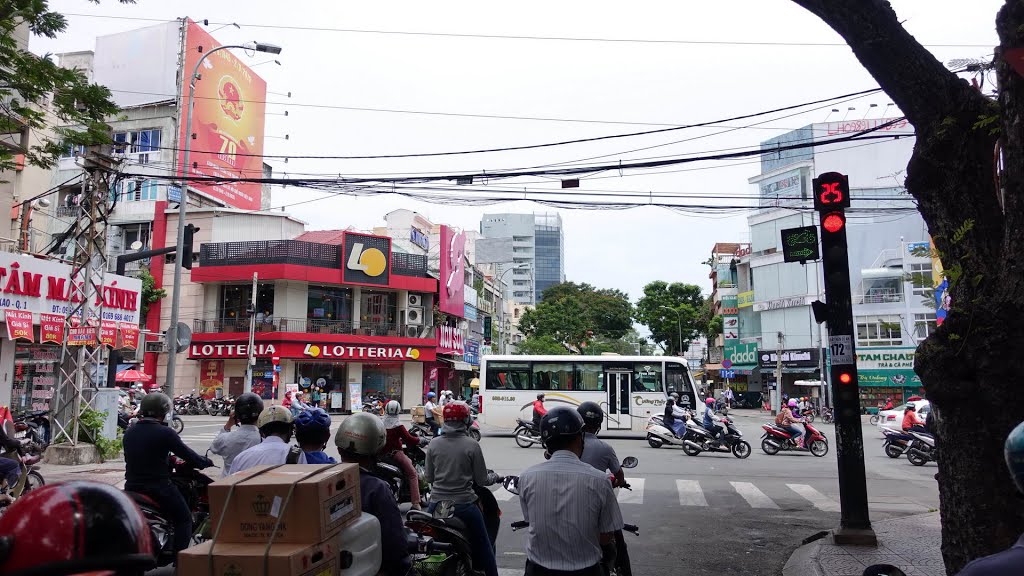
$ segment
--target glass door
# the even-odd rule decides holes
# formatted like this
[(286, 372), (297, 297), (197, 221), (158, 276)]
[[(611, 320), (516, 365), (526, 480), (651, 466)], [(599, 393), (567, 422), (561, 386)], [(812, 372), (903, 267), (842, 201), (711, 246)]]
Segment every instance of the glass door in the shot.
[(628, 371), (610, 371), (605, 374), (608, 393), (607, 420), (607, 428), (613, 430), (630, 429), (632, 425), (629, 409), (632, 373)]

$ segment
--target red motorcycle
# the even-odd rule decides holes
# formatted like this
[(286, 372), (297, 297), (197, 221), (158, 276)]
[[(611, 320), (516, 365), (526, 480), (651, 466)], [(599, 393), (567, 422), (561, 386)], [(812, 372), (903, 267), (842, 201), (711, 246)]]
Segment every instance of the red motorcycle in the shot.
[(829, 448), (826, 436), (815, 428), (809, 423), (805, 422), (804, 425), (808, 433), (805, 438), (804, 447), (799, 447), (796, 442), (796, 438), (786, 428), (773, 424), (766, 424), (761, 426), (765, 430), (761, 445), (763, 451), (768, 455), (774, 455), (781, 451), (808, 451), (816, 457), (824, 457), (828, 452)]

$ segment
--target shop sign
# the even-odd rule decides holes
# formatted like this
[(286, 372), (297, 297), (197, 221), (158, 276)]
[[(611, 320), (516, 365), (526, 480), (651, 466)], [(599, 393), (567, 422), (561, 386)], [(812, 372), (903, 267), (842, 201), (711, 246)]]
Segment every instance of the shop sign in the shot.
[(751, 244), (747, 243), (744, 244), (740, 244), (735, 253), (735, 257), (740, 258), (744, 256), (750, 255), (752, 251), (751, 248)]
[(480, 345), (479, 341), (470, 338), (465, 345), (464, 361), (474, 366), (479, 366), (480, 362)]
[[(11, 309), (33, 313), (65, 315), (71, 312), (74, 306), (80, 301), (70, 279), (71, 267), (61, 263), (10, 253), (0, 253), (0, 309)], [(104, 278), (104, 286), (97, 294), (93, 304), (103, 310), (102, 319), (115, 321), (138, 322), (140, 302), (139, 295), (142, 288), (140, 280), (123, 276), (108, 274)]]
[(914, 359), (917, 347), (894, 347), (878, 348), (872, 347), (856, 353), (858, 372), (865, 370), (908, 370), (913, 371)]
[[(205, 344), (195, 343), (190, 346), (190, 358), (247, 358), (249, 355), (249, 348), (247, 344), (215, 343)], [(255, 344), (255, 356), (263, 357), (272, 355), (276, 353), (278, 348), (273, 344)]]
[[(791, 368), (804, 367), (816, 367), (818, 364), (818, 351), (815, 349), (792, 349), (782, 351), (782, 363), (783, 367)], [(779, 354), (775, 351), (761, 351), (759, 354), (759, 363), (762, 368), (774, 368), (777, 366)]]
[(723, 336), (726, 341), (739, 340), (738, 317), (733, 315), (728, 316), (723, 316)]
[(30, 342), (34, 342), (34, 333), (32, 313), (27, 311), (11, 310), (5, 310), (5, 315), (9, 340), (16, 340), (21, 339)]
[(877, 119), (871, 119), (851, 120), (827, 123), (825, 132), (827, 136), (831, 136), (869, 130), (895, 131), (905, 128), (909, 126), (909, 122), (904, 119), (882, 128), (881, 126), (898, 118), (879, 118)]
[(745, 291), (737, 294), (737, 307), (741, 309), (744, 308), (753, 306), (754, 302), (754, 291)]
[(477, 308), (469, 304), (464, 304), (464, 318), (474, 322), (478, 320), (478, 313)]
[[(382, 346), (322, 343), (281, 342), (273, 344), (254, 344), (254, 356), (261, 358), (274, 357), (296, 359), (336, 360), (345, 361), (355, 360), (386, 361), (431, 361), (435, 359), (434, 348), (424, 348), (380, 345)], [(248, 357), (248, 345), (244, 343), (238, 344), (212, 343), (193, 343), (190, 347), (190, 359), (244, 359)], [(267, 377), (271, 378), (276, 373), (275, 366), (270, 369)]]
[(303, 355), (307, 357), (328, 359), (332, 358), (343, 359), (376, 360), (420, 360), (420, 350), (412, 347), (407, 348), (383, 346), (356, 346), (340, 344), (326, 344), (322, 345), (314, 344), (306, 344), (303, 350)]
[(783, 196), (781, 195), (800, 197), (802, 189), (802, 174), (799, 170), (789, 172), (774, 180), (764, 183), (759, 184), (760, 193), (762, 197), (775, 196)]
[(45, 314), (40, 314), (40, 343), (49, 343), (62, 344), (64, 339), (64, 317), (59, 315)]
[(738, 305), (737, 296), (723, 296), (721, 299), (721, 309), (720, 313), (724, 315), (734, 314), (738, 314)]
[(115, 322), (103, 321), (100, 326), (99, 331), (99, 344), (112, 348), (115, 346), (117, 334), (117, 323)]
[(920, 378), (913, 370), (901, 369), (879, 370), (871, 369), (861, 370), (858, 366), (858, 384), (862, 386), (890, 386), (911, 387), (918, 388), (922, 386)]
[(465, 283), (464, 274), (466, 235), (463, 231), (457, 233), (451, 227), (442, 225), (440, 231), (440, 258), (439, 271), (440, 275), (439, 298), (439, 311), (457, 317), (464, 313), (465, 295)]
[(725, 344), (724, 356), (724, 360), (731, 362), (733, 366), (750, 365), (756, 365), (758, 361), (758, 345), (756, 342), (746, 343), (730, 342)]
[(484, 338), (488, 340), (492, 338), (492, 316), (485, 316), (483, 319), (483, 334)]
[(753, 303), (754, 312), (758, 312), (810, 305), (815, 297), (808, 295), (806, 296), (797, 296), (778, 299)]
[(95, 346), (98, 339), (98, 327), (94, 326), (76, 326), (69, 329), (68, 334), (67, 345), (72, 346)]
[(464, 303), (474, 307), (479, 307), (479, 297), (478, 293), (476, 289), (470, 286), (464, 286)]
[(438, 328), (438, 338), (437, 353), (450, 354), (461, 356), (465, 354), (465, 334), (460, 328), (446, 325)]
[(391, 238), (386, 237), (346, 232), (344, 236), (343, 255), (343, 279), (345, 283), (365, 284), (387, 286), (390, 280), (391, 250)]
[(138, 325), (130, 323), (119, 323), (118, 328), (119, 340), (120, 342), (119, 349), (126, 349), (137, 350), (139, 346), (139, 342), (140, 330)]
[(425, 251), (429, 251), (430, 245), (428, 236), (418, 229), (414, 228), (410, 228), (410, 241), (415, 245), (419, 247)]

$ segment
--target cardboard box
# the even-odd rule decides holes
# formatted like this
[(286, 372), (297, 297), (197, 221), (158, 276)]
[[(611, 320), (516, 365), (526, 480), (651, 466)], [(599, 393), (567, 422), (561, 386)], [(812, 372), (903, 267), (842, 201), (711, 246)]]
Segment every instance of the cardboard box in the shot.
[(412, 420), (414, 423), (425, 424), (426, 420), (425, 415), (421, 414), (419, 415), (414, 415), (412, 416)]
[(215, 543), (208, 541), (181, 551), (178, 556), (178, 573), (196, 576), (338, 576), (340, 571), (341, 534), (315, 545), (283, 543), (272, 544), (265, 559), (266, 544)]
[(353, 464), (331, 465), (295, 465), (259, 466), (221, 479), (208, 486), (211, 517), (211, 535), (216, 534), (217, 543), (269, 543), (279, 519), (274, 543), (298, 543), (323, 542), (338, 533), (346, 524), (359, 517), (361, 512), (358, 467)]
[(425, 414), (425, 407), (421, 405), (412, 407), (410, 412), (413, 417), (419, 416), (424, 418)]

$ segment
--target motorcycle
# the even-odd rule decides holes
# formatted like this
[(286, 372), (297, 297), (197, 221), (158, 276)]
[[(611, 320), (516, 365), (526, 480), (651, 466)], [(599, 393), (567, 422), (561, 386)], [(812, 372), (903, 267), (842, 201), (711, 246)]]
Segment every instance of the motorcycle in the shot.
[(687, 417), (686, 432), (683, 438), (683, 450), (689, 456), (695, 456), (703, 452), (719, 452), (732, 453), (737, 459), (744, 459), (750, 456), (752, 450), (750, 444), (742, 439), (742, 433), (735, 427), (730, 419), (722, 418), (719, 423), (726, 428), (723, 441), (717, 440), (712, 432), (697, 423), (693, 417)]
[(364, 400), (362, 410), (364, 412), (380, 415), (384, 414), (384, 408), (388, 399), (384, 395), (370, 394)]
[(50, 442), (50, 426), (47, 410), (40, 410), (21, 414), (14, 418), (15, 438), (21, 442), (30, 455), (42, 454)]
[(795, 438), (791, 436), (789, 431), (777, 425), (769, 424), (761, 425), (765, 432), (762, 436), (762, 450), (768, 455), (774, 455), (781, 451), (810, 451), (815, 457), (824, 457), (828, 452), (828, 442), (826, 436), (808, 423), (804, 423), (808, 433), (805, 443), (805, 447), (798, 447)]
[(834, 424), (834, 413), (832, 409), (828, 407), (823, 407), (821, 410), (821, 415), (822, 421), (828, 424)]
[(532, 422), (517, 417), (517, 426), (513, 433), (517, 445), (522, 448), (526, 448), (536, 444), (540, 444), (541, 440), (539, 432)]
[[(397, 462), (389, 455), (385, 455), (378, 460), (371, 473), (389, 484), (398, 504), (411, 503), (411, 491), (405, 474)], [(403, 453), (411, 460), (416, 471), (420, 485), (421, 505), (429, 500), (430, 486), (423, 479), (425, 459), (425, 453), (420, 446), (407, 446), (403, 448)]]
[(649, 445), (653, 448), (659, 448), (666, 445), (673, 446), (683, 446), (684, 442), (683, 438), (677, 435), (665, 425), (662, 416), (655, 415), (650, 418), (646, 426), (647, 438)]
[(0, 513), (17, 498), (30, 491), (45, 486), (45, 480), (42, 475), (38, 464), (43, 457), (39, 455), (22, 455), (17, 451), (13, 451), (2, 454), (3, 457), (17, 461), (20, 466), (20, 473), (18, 482), (13, 486), (3, 486), (0, 490)]
[(406, 527), (415, 533), (419, 539), (432, 543), (435, 551), (442, 553), (440, 558), (431, 557), (422, 559), (414, 556), (414, 562), (419, 565), (430, 564), (419, 573), (474, 575), (472, 547), (466, 534), (468, 529), (463, 522), (454, 516), (455, 504), (451, 501), (441, 501), (436, 504), (432, 513), (424, 510), (409, 510), (406, 515)]
[[(136, 423), (139, 419), (137, 406), (130, 411), (126, 410), (119, 410), (117, 418), (117, 424), (120, 429), (125, 430)], [(176, 414), (171, 414), (171, 420), (167, 423), (176, 433), (180, 435), (184, 428), (184, 421)]]
[[(193, 525), (192, 542), (197, 543), (207, 540), (209, 533), (209, 510), (208, 487), (214, 480), (179, 458), (169, 454), (168, 460), (171, 480), (183, 497), (192, 515)], [(149, 526), (153, 547), (156, 553), (158, 567), (172, 564), (175, 560), (173, 525), (160, 509), (159, 505), (151, 498), (141, 493), (127, 492), (139, 507)]]
[(809, 423), (813, 423), (816, 414), (814, 408), (807, 408), (800, 412), (801, 417), (805, 419)]
[(937, 462), (938, 454), (938, 449), (933, 435), (921, 432), (912, 431), (908, 433), (915, 439), (907, 451), (907, 458), (914, 466), (922, 466), (928, 462)]
[(898, 458), (902, 455), (907, 453), (915, 439), (911, 434), (901, 432), (883, 427), (881, 429), (884, 439), (883, 448), (886, 455), (891, 458)]

